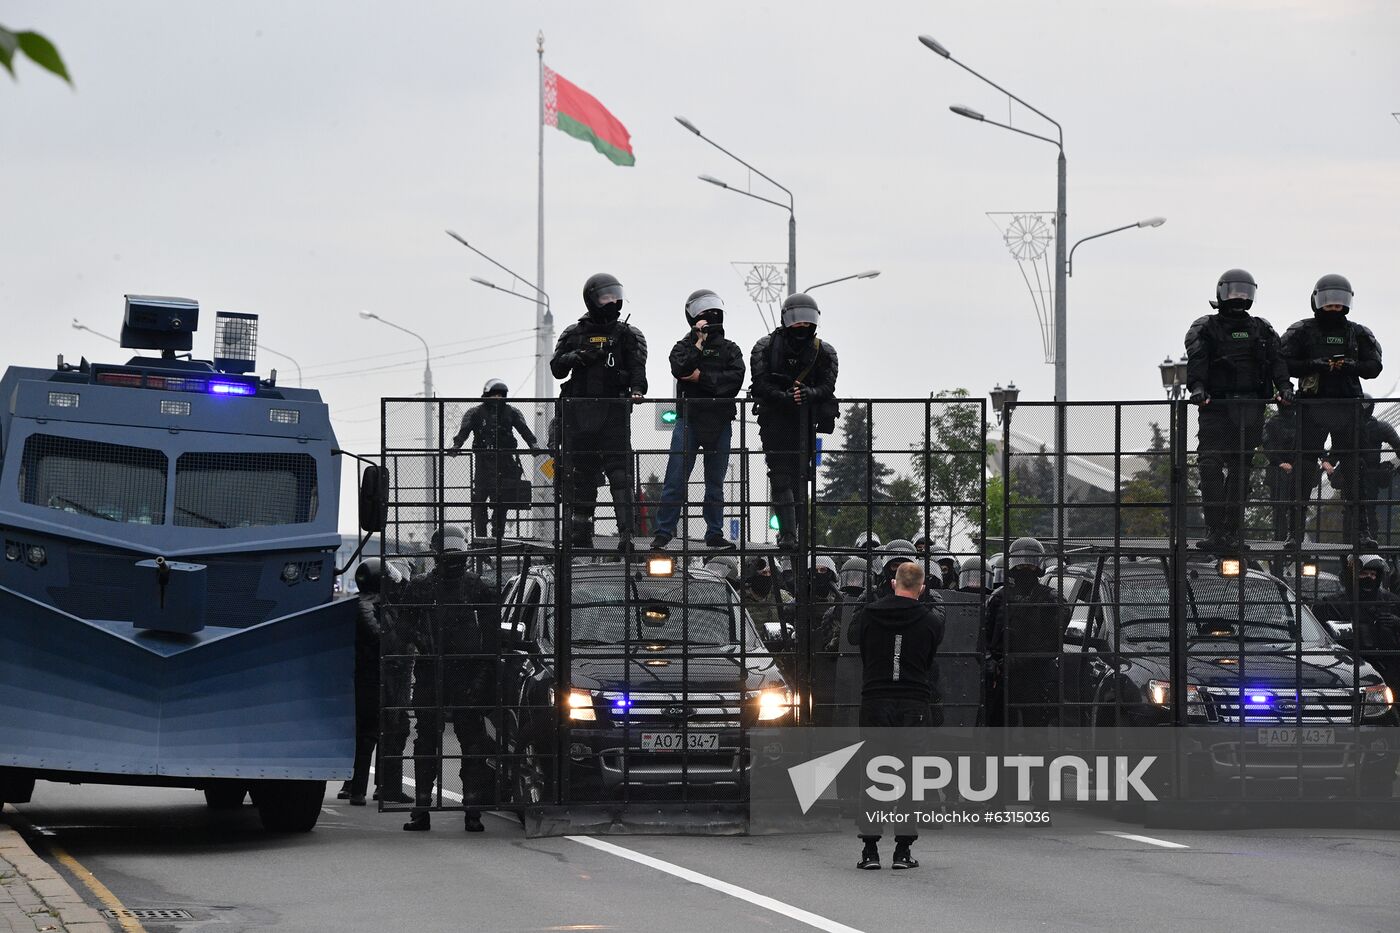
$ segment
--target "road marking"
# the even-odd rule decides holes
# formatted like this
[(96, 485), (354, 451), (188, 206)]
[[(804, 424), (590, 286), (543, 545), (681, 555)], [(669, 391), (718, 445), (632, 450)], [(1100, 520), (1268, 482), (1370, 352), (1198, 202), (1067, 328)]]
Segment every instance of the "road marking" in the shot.
[(1191, 847), (1187, 845), (1142, 835), (1111, 831), (1099, 831), (1103, 834), (1112, 836), (1132, 841), (1140, 842), (1170, 849), (1186, 849)]
[[(86, 868), (64, 849), (51, 840), (57, 834), (50, 829), (38, 827), (11, 807), (6, 815), (15, 829), (43, 835), (42, 846), (75, 877), (108, 909), (112, 911), (124, 933), (146, 933), (144, 926), (133, 917), (129, 916), (129, 911), (115, 895)], [(0, 811), (5, 808), (0, 804)]]
[(856, 929), (777, 900), (663, 860), (628, 849), (596, 838), (572, 835), (563, 837), (579, 844), (618, 856), (744, 901), (829, 933), (862, 933)]

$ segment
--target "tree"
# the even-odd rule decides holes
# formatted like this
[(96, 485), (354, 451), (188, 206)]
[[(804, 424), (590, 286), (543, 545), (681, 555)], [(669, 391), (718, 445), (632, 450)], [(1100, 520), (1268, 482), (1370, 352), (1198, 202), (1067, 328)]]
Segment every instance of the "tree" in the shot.
[(985, 437), (981, 402), (972, 402), (966, 388), (939, 391), (933, 398), (939, 402), (930, 407), (927, 450), (921, 437), (914, 445), (913, 471), (921, 496), (926, 489), (929, 508), (930, 534), (942, 539), (944, 546), (952, 550), (954, 537), (963, 530), (975, 535), (980, 532), (983, 470), (991, 450)]
[(56, 75), (72, 86), (72, 80), (57, 49), (48, 39), (36, 32), (30, 31), (12, 31), (0, 25), (0, 64), (17, 80), (13, 64), (15, 55), (22, 54), (35, 64)]
[[(1122, 483), (1121, 500), (1124, 507), (1120, 516), (1120, 534), (1125, 537), (1164, 538), (1168, 535), (1170, 524), (1171, 466), (1166, 435), (1156, 421), (1150, 423), (1152, 438), (1148, 449), (1149, 464)], [(1136, 503), (1142, 507), (1128, 508)]]
[(823, 454), (825, 478), (813, 511), (816, 541), (834, 545), (848, 545), (872, 523), (879, 521), (881, 509), (872, 509), (868, 504), (890, 499), (889, 487), (893, 470), (875, 458), (872, 452), (869, 404), (853, 403), (848, 406), (841, 426), (842, 436), (840, 449)]

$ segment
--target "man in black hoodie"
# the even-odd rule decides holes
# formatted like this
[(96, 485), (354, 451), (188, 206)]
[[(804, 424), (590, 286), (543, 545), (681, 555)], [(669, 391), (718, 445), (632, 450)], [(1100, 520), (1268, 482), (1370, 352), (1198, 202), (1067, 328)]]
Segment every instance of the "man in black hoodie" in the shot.
[(678, 418), (674, 427), (652, 548), (664, 548), (676, 534), (689, 480), (698, 452), (704, 450), (704, 494), (702, 510), (706, 526), (705, 544), (712, 548), (734, 548), (723, 534), (724, 482), (731, 449), (732, 424), (738, 410), (734, 399), (742, 387), (746, 370), (742, 349), (724, 336), (722, 300), (712, 291), (704, 289), (693, 292), (685, 304), (685, 315), (692, 328), (671, 350), (669, 360), (671, 371), (677, 382)]
[[(940, 609), (919, 599), (925, 588), (924, 571), (916, 562), (906, 561), (894, 569), (893, 593), (862, 606), (851, 623), (847, 641), (860, 647), (863, 670), (862, 696), (859, 722), (861, 727), (914, 727), (930, 725), (934, 720), (932, 704), (938, 694), (935, 655), (943, 636), (944, 620)], [(860, 833), (864, 846), (858, 867), (867, 870), (879, 869), (878, 841), (881, 837), (880, 827), (862, 821)], [(919, 866), (909, 850), (918, 833), (910, 823), (907, 834), (897, 836), (892, 868), (907, 869)]]
[(1248, 497), (1251, 460), (1262, 439), (1265, 403), (1276, 398), (1282, 404), (1292, 403), (1293, 390), (1274, 329), (1266, 320), (1249, 314), (1257, 288), (1253, 276), (1242, 268), (1224, 271), (1217, 282), (1217, 299), (1210, 303), (1217, 313), (1196, 319), (1186, 334), (1187, 384), (1191, 402), (1198, 406), (1198, 452), (1201, 496), (1208, 534), (1197, 546), (1211, 552), (1242, 545), (1244, 507)]

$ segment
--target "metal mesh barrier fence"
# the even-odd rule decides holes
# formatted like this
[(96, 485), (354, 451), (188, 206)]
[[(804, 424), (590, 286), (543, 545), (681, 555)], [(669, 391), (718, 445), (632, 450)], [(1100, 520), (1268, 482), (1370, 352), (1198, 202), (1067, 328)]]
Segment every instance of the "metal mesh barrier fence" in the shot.
[[(810, 423), (780, 423), (743, 401), (727, 436), (686, 437), (687, 424), (654, 425), (650, 404), (570, 399), (545, 403), (551, 429), (531, 445), (516, 431), (513, 449), (475, 439), (452, 451), (454, 436), (480, 400), (385, 399), (382, 455), (392, 488), (382, 552), (407, 578), (376, 595), (383, 636), (379, 773), (387, 809), (515, 809), (544, 825), (564, 807), (573, 822), (716, 825), (746, 798), (753, 728), (858, 724), (863, 665), (849, 632), (859, 607), (889, 592), (889, 573), (904, 560), (923, 565), (926, 595), (943, 615), (933, 723), (1072, 729), (1080, 736), (1123, 726), (1208, 725), (1231, 728), (1238, 741), (1205, 751), (1209, 771), (1230, 794), (1286, 796), (1315, 781), (1346, 796), (1390, 797), (1396, 762), (1386, 743), (1362, 750), (1350, 735), (1398, 723), (1388, 681), (1400, 674), (1400, 599), (1361, 588), (1363, 556), (1373, 551), (1392, 577), (1389, 481), (1367, 457), (1361, 419), (1325, 413), (1332, 435), (1312, 458), (1309, 428), (1284, 445), (1276, 417), (1313, 423), (1309, 404), (1283, 415), (1232, 418), (1235, 436), (1207, 421), (1201, 454), (1198, 411), (1181, 402), (1015, 405), (993, 414), (981, 399), (945, 396), (918, 400), (843, 400), (835, 431), (817, 434)], [(1357, 542), (1371, 529), (1382, 538), (1375, 549)], [(1315, 464), (1321, 485), (1298, 479)], [(1181, 774), (1177, 792), (1201, 789)], [(1297, 547), (1279, 543), (1296, 525)]]

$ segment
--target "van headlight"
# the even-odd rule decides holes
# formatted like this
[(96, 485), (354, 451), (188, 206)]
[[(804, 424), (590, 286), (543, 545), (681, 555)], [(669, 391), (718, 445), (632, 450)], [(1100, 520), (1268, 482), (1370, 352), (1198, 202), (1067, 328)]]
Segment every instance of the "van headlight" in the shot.
[(568, 719), (576, 721), (596, 721), (596, 714), (592, 695), (588, 691), (577, 689), (571, 689), (566, 699), (566, 703), (568, 710)]
[[(1147, 689), (1147, 699), (1152, 705), (1167, 708), (1171, 706), (1171, 682), (1164, 680), (1150, 680)], [(1188, 712), (1204, 712), (1204, 702), (1199, 685), (1187, 684), (1185, 689)]]
[(777, 720), (789, 715), (794, 711), (795, 703), (793, 696), (789, 691), (770, 687), (759, 692), (757, 696), (757, 720), (761, 722)]
[(1363, 688), (1362, 716), (1373, 717), (1385, 715), (1393, 708), (1395, 699), (1393, 689), (1384, 683)]

